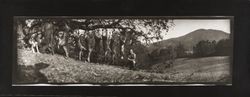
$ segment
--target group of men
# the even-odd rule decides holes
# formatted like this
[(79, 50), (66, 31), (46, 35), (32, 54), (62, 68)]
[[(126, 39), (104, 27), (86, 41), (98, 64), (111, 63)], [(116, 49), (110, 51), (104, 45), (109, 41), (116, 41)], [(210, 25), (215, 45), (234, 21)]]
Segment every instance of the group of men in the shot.
[(130, 67), (130, 69), (131, 69), (135, 68), (136, 60), (136, 55), (131, 47), (130, 47), (132, 43), (129, 35), (132, 33), (128, 33), (125, 31), (117, 30), (119, 29), (113, 30), (115, 29), (109, 30), (105, 29), (89, 30), (81, 30), (81, 31), (78, 29), (70, 32), (69, 30), (61, 29), (55, 29), (54, 25), (50, 23), (48, 23), (43, 26), (43, 30), (30, 34), (28, 41), (33, 52), (37, 52), (40, 53), (39, 49), (42, 49), (51, 53), (54, 54), (55, 49), (59, 49), (63, 50), (66, 57), (70, 56), (69, 50), (71, 45), (72, 46), (74, 47), (74, 51), (78, 53), (78, 59), (81, 60), (89, 62), (94, 62), (112, 64), (116, 65), (117, 64), (122, 64)]

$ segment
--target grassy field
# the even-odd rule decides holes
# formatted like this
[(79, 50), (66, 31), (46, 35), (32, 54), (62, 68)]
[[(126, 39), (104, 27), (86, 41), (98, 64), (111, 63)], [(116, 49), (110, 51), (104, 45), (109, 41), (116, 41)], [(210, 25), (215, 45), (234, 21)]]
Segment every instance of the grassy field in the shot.
[[(152, 70), (128, 70), (127, 68), (123, 67), (100, 64), (89, 63), (80, 61), (70, 58), (66, 58), (60, 55), (42, 54), (35, 54), (28, 50), (24, 50), (18, 49), (18, 73), (16, 83), (144, 83), (167, 82), (230, 82), (231, 80), (229, 69), (230, 69), (229, 58), (224, 56), (218, 57), (211, 57), (191, 59), (184, 58), (176, 60), (174, 64), (171, 68), (165, 68), (165, 64), (157, 64), (152, 67)], [(152, 72), (154, 71), (161, 71), (159, 72)]]
[(157, 71), (163, 73), (170, 73), (172, 77), (172, 80), (174, 80), (178, 82), (231, 82), (230, 65), (230, 61), (228, 56), (215, 56), (217, 57), (213, 57), (195, 58), (182, 58), (175, 60), (175, 61), (171, 68), (164, 68), (166, 67), (165, 64), (157, 64), (153, 66), (152, 65), (152, 70)]

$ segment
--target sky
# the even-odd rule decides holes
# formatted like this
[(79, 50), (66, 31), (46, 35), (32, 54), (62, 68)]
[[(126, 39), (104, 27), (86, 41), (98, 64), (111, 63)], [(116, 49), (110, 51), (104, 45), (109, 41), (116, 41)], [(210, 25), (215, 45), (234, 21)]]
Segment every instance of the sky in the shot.
[(212, 29), (219, 30), (223, 31), (227, 33), (230, 33), (230, 20), (228, 19), (218, 19), (214, 20), (210, 19), (211, 20), (206, 20), (202, 19), (204, 20), (194, 19), (196, 20), (188, 19), (177, 19), (173, 20), (175, 26), (171, 27), (167, 33), (166, 35), (165, 33), (163, 38), (166, 39), (173, 38), (177, 37), (182, 36), (198, 29)]

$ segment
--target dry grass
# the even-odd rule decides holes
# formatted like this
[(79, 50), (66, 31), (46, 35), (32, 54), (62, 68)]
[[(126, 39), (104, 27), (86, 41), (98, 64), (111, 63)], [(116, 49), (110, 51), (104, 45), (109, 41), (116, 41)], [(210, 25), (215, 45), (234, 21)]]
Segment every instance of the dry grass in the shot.
[(170, 73), (172, 77), (170, 78), (178, 82), (231, 82), (230, 65), (229, 57), (227, 56), (215, 56), (217, 57), (213, 57), (195, 58), (183, 58), (177, 59), (174, 63), (171, 68), (164, 68), (164, 64), (161, 64), (155, 65), (151, 68), (155, 71), (159, 71), (165, 73)]
[[(148, 72), (141, 70), (128, 70), (127, 68), (121, 67), (102, 64), (97, 64), (84, 62), (72, 59), (73, 58), (66, 58), (60, 55), (40, 54), (35, 54), (28, 50), (24, 50), (18, 49), (18, 64), (22, 67), (20, 71), (21, 75), (30, 75), (28, 76), (21, 76), (23, 81), (16, 81), (22, 83), (28, 83), (24, 81), (28, 81), (30, 83), (37, 83), (42, 82), (36, 77), (32, 77), (37, 74), (41, 74), (46, 77), (47, 83), (144, 83), (167, 82), (211, 82), (224, 81), (228, 81), (228, 79), (224, 80), (226, 78), (230, 78), (228, 58), (226, 57), (216, 58), (218, 57), (213, 57), (205, 59), (204, 58), (198, 59), (178, 59), (175, 63), (173, 68), (165, 69), (161, 68), (163, 73), (156, 73)], [(27, 67), (39, 68), (34, 71), (29, 74), (24, 74), (31, 72), (27, 72), (33, 70), (25, 68)], [(39, 64), (48, 64), (48, 66), (41, 68), (39, 66)]]
[(70, 58), (66, 58), (60, 55), (41, 54), (35, 54), (30, 51), (24, 50), (18, 50), (18, 61), (20, 65), (31, 66), (35, 67), (34, 63), (35, 64), (44, 63), (44, 64), (48, 64), (50, 65), (46, 68), (38, 70), (47, 77), (48, 83), (125, 83), (156, 82), (160, 81), (163, 82), (171, 82), (171, 80), (169, 80), (169, 76), (165, 75), (166, 74), (150, 73), (141, 71), (137, 71), (129, 70), (126, 68), (116, 66), (112, 66), (103, 64), (97, 64), (84, 62), (76, 60)]

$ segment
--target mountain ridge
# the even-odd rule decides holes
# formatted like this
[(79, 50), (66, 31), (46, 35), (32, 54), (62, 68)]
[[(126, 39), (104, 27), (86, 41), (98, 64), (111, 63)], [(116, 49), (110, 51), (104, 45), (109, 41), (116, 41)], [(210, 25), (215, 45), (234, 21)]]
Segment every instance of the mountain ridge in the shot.
[(192, 50), (193, 46), (197, 44), (199, 41), (203, 40), (207, 40), (211, 41), (215, 40), (217, 42), (222, 39), (228, 39), (230, 35), (230, 34), (220, 30), (210, 29), (198, 29), (196, 30), (195, 30), (182, 36), (168, 39), (156, 42), (150, 45), (149, 48), (150, 50), (163, 47), (170, 46), (175, 46), (179, 44), (179, 43), (183, 44), (186, 49), (191, 50)]

